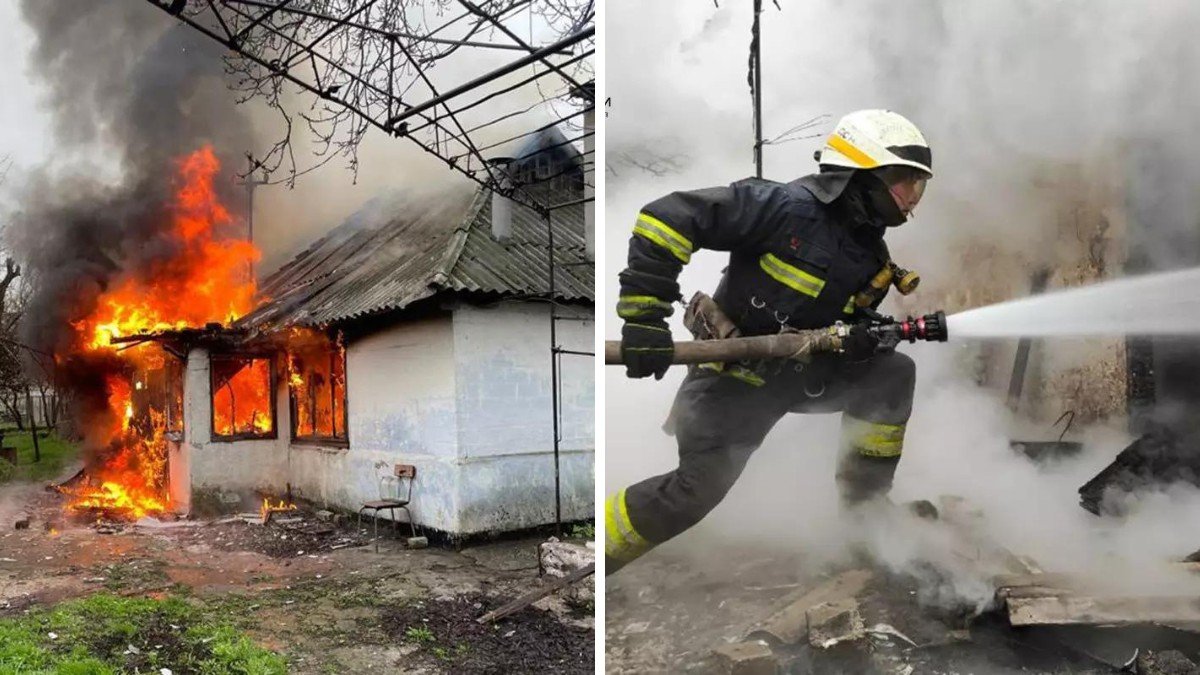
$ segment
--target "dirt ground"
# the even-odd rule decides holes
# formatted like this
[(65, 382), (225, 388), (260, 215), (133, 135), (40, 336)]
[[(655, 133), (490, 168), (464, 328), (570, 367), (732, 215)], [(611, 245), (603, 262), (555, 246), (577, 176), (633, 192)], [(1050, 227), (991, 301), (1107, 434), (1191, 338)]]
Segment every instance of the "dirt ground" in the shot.
[[(1200, 658), (1200, 633), (1150, 625), (1119, 628), (1055, 627), (1013, 629), (997, 612), (950, 606), (943, 601), (930, 602), (930, 577), (918, 579), (873, 568), (874, 578), (856, 598), (868, 634), (858, 640), (821, 650), (805, 642), (799, 645), (772, 645), (781, 672), (791, 674), (873, 673), (886, 675), (1048, 673), (1200, 673), (1151, 666), (1181, 653), (1194, 660)], [(739, 550), (735, 557), (714, 548), (711, 554), (654, 552), (606, 579), (606, 670), (613, 675), (684, 673), (727, 673), (712, 659), (714, 649), (742, 641), (769, 616), (845, 569), (870, 567), (865, 560), (846, 561), (835, 566), (813, 566), (803, 555), (769, 550)], [(869, 629), (887, 626), (878, 633)], [(1136, 663), (1122, 669), (1132, 658)]]
[[(422, 673), (592, 673), (594, 658), (593, 582), (588, 580), (492, 626), (479, 626), (473, 619), (539, 585), (537, 548), (540, 538), (521, 538), (467, 547), (460, 551), (434, 547), (409, 551), (400, 540), (384, 537), (377, 554), (350, 522), (334, 528), (307, 511), (296, 523), (263, 526), (223, 520), (98, 528), (64, 519), (60, 497), (34, 485), (0, 487), (0, 618), (99, 592), (131, 596), (185, 595), (245, 630), (256, 642), (285, 656), (293, 673), (403, 672)], [(29, 529), (13, 530), (16, 517), (25, 510), (33, 515)]]

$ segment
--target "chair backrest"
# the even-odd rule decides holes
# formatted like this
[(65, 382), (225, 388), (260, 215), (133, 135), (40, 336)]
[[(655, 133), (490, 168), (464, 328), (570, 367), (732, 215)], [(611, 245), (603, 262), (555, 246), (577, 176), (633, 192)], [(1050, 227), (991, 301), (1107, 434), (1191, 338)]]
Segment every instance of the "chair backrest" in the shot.
[(394, 474), (396, 478), (402, 482), (407, 478), (407, 492), (406, 501), (411, 501), (413, 488), (413, 484), (416, 476), (416, 469), (415, 465), (399, 464), (394, 465)]

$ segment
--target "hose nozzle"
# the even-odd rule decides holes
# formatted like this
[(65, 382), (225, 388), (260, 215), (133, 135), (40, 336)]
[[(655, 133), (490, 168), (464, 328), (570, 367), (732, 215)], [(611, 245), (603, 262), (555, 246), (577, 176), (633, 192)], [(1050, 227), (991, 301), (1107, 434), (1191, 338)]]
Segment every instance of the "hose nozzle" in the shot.
[(910, 316), (902, 320), (879, 324), (871, 326), (870, 330), (880, 338), (881, 343), (897, 344), (901, 341), (907, 341), (913, 343), (919, 340), (945, 342), (948, 338), (948, 331), (945, 313), (942, 310), (916, 318)]

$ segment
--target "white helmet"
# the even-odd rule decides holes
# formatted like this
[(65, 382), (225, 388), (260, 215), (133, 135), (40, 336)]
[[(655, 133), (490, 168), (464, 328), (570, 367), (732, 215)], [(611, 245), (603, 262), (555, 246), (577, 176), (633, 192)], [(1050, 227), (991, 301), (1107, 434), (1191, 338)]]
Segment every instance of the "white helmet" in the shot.
[(932, 176), (931, 152), (927, 142), (918, 128), (903, 116), (892, 111), (879, 109), (869, 109), (849, 113), (840, 120), (816, 158), (820, 165), (858, 169), (873, 169), (886, 166), (909, 166), (920, 170)]

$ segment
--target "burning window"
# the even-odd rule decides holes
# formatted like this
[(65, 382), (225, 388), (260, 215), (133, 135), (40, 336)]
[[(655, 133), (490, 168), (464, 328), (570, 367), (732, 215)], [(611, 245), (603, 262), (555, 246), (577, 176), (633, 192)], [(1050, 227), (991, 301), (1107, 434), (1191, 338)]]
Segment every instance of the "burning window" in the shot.
[(293, 440), (342, 445), (347, 445), (345, 354), (340, 344), (321, 334), (306, 332), (293, 334), (288, 351), (288, 371)]
[(214, 440), (234, 440), (248, 438), (274, 438), (276, 434), (274, 414), (274, 378), (270, 358), (266, 357), (223, 355), (214, 355), (211, 360), (212, 415)]
[(163, 432), (179, 434), (183, 432), (183, 367), (180, 359), (162, 354), (157, 358), (144, 365), (135, 378), (132, 395), (132, 410), (134, 414), (134, 423), (138, 423), (138, 417), (142, 412), (154, 418), (155, 426), (163, 426)]

